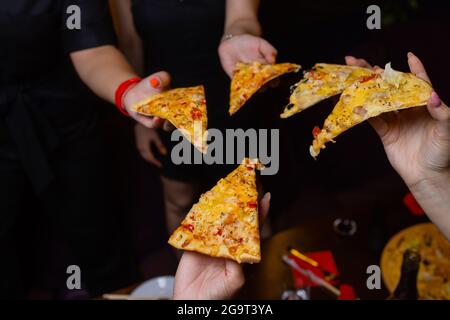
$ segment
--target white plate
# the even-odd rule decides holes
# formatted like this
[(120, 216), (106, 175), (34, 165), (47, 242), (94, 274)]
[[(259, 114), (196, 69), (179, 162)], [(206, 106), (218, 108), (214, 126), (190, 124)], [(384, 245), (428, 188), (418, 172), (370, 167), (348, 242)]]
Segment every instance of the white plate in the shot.
[(131, 297), (136, 298), (148, 299), (165, 300), (172, 299), (173, 294), (174, 276), (162, 276), (160, 277), (154, 278), (146, 281), (139, 286), (131, 293)]

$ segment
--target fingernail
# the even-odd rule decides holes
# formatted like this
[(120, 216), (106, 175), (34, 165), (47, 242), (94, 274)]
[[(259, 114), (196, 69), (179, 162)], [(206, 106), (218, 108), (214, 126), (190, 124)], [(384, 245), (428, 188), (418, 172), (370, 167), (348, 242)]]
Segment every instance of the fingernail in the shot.
[(408, 58), (411, 58), (415, 56), (412, 52), (408, 52), (407, 54)]
[(271, 197), (271, 193), (269, 192), (267, 192), (264, 196), (264, 198), (268, 201), (270, 201)]
[(345, 59), (356, 59), (352, 56), (345, 56)]
[(150, 84), (153, 88), (157, 88), (159, 87), (161, 83), (159, 79), (156, 77), (152, 77), (154, 78), (151, 78), (149, 82), (150, 82)]
[(437, 93), (436, 92), (432, 92), (431, 96), (429, 100), (430, 105), (433, 107), (437, 108), (441, 106), (441, 100)]

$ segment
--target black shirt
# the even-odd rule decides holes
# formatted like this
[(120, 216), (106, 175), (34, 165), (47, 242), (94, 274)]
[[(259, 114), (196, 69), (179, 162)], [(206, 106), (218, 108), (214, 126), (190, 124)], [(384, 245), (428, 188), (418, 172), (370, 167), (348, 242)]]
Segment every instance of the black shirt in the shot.
[[(37, 192), (42, 191), (52, 178), (50, 165), (52, 154), (60, 146), (80, 137), (93, 127), (95, 119), (92, 102), (88, 99), (88, 90), (81, 83), (69, 59), (69, 52), (115, 43), (115, 39), (110, 17), (107, 0), (15, 0), (0, 2), (0, 157), (20, 159)], [(75, 5), (80, 8), (81, 30), (69, 30), (66, 23), (71, 14), (66, 12), (69, 5)]]
[(207, 82), (212, 78), (216, 78), (223, 73), (217, 51), (224, 30), (225, 10), (225, 0), (132, 0), (132, 7), (133, 19), (138, 33), (143, 41), (146, 74), (161, 70), (166, 70), (171, 74), (174, 87), (200, 84)]

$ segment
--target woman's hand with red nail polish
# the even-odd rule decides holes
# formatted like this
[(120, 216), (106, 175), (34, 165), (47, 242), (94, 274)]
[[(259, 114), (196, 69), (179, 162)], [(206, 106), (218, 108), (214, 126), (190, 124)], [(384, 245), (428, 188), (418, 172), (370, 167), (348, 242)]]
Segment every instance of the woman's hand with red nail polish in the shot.
[(159, 93), (165, 90), (169, 87), (170, 81), (170, 75), (166, 72), (162, 71), (151, 75), (140, 82), (131, 88), (125, 93), (124, 98), (124, 105), (127, 111), (132, 118), (145, 127), (152, 128), (169, 127), (164, 124), (168, 121), (158, 118), (145, 116), (139, 114), (131, 108), (132, 106), (139, 101), (146, 98)]

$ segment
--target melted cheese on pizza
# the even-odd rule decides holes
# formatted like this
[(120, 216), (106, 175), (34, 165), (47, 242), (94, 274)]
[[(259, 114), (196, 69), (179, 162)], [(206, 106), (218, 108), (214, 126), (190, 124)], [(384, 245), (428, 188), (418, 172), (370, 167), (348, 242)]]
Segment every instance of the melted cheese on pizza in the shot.
[(231, 116), (238, 111), (250, 98), (255, 93), (265, 84), (271, 80), (276, 78), (286, 73), (297, 72), (300, 70), (301, 66), (291, 63), (269, 64), (263, 64), (259, 62), (247, 63), (238, 62), (236, 65), (231, 83), (230, 98), (230, 105), (229, 112)]
[(160, 117), (169, 121), (201, 152), (206, 153), (207, 147), (207, 113), (205, 96), (203, 86), (196, 86), (196, 87), (172, 89), (149, 97), (139, 102), (133, 106), (134, 110), (143, 115)]
[(338, 103), (337, 103), (332, 112), (327, 118), (324, 123), (323, 129), (314, 130), (314, 140), (310, 150), (310, 154), (315, 157), (319, 154), (321, 149), (325, 148), (325, 144), (330, 141), (334, 141), (335, 137), (352, 127), (372, 117), (378, 116), (382, 113), (414, 107), (426, 105), (432, 93), (432, 88), (429, 83), (409, 73), (402, 73), (398, 72), (395, 76), (394, 80), (386, 80), (382, 73), (367, 81), (357, 81), (343, 92)]
[(232, 259), (240, 263), (245, 262), (251, 263), (260, 261), (260, 248), (258, 210), (258, 195), (256, 187), (256, 177), (255, 170), (257, 165), (249, 159), (244, 159), (242, 164), (225, 178), (220, 180), (211, 190), (201, 195), (199, 202), (193, 206), (180, 226), (172, 235), (169, 240), (169, 244), (180, 249), (194, 251), (215, 257), (220, 257)]
[(308, 108), (316, 104), (321, 101), (340, 93), (355, 82), (364, 79), (368, 79), (375, 74), (372, 70), (364, 68), (352, 66), (318, 63), (312, 69), (304, 74), (304, 78), (293, 87), (294, 89), (290, 97), (290, 103), (285, 107), (284, 112), (279, 116), (282, 118), (287, 118)]

